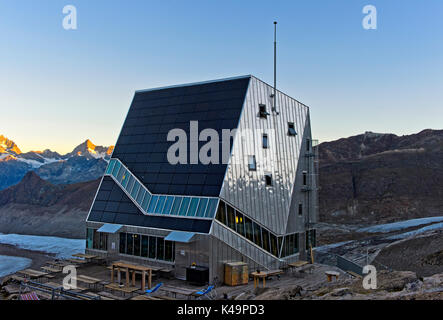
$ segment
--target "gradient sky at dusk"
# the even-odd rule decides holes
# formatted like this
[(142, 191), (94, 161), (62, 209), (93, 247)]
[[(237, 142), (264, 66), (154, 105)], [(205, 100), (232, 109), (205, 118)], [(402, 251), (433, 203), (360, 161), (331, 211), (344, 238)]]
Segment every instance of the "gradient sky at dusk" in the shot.
[[(441, 129), (443, 125), (443, 0), (414, 1), (410, 0), (259, 1), (255, 0), (191, 1), (139, 1), (67, 0), (33, 1), (0, 1), (0, 133), (14, 140), (23, 151), (49, 149), (64, 153), (88, 138), (101, 146), (115, 143), (135, 90), (154, 87), (251, 74), (269, 83), (273, 82), (273, 20), (278, 20), (278, 86), (280, 90), (310, 106), (314, 137), (326, 141), (370, 131), (395, 133), (399, 135), (414, 133), (426, 128)], [(69, 3), (75, 5), (78, 11), (78, 30), (65, 31), (62, 26), (62, 8)], [(378, 30), (362, 29), (362, 8), (368, 4), (376, 5), (378, 12)]]

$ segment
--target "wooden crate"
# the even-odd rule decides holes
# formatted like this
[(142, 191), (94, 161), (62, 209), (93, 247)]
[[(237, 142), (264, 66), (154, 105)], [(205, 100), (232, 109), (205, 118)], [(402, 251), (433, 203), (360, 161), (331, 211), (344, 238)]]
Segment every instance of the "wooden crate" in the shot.
[(248, 284), (248, 277), (249, 279), (248, 270), (248, 266), (246, 263), (242, 262), (231, 262), (225, 264), (225, 274), (224, 281), (226, 285), (233, 286)]

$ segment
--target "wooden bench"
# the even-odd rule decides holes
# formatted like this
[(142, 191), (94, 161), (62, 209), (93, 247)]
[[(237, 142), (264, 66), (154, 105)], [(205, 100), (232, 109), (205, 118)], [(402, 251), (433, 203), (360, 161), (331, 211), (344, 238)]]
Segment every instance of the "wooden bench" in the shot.
[(57, 273), (61, 272), (61, 269), (48, 266), (44, 266), (42, 267), (41, 268), (41, 269), (47, 272), (52, 273)]
[(352, 271), (346, 271), (347, 273), (353, 277), (358, 279), (361, 278), (362, 278), (362, 276)]
[(105, 285), (105, 289), (106, 288), (112, 291), (110, 292), (117, 291), (123, 293), (121, 294), (125, 294), (127, 293), (131, 295), (136, 291), (140, 289), (139, 288), (130, 286), (131, 287), (123, 286), (119, 286), (121, 285), (114, 283), (110, 283), (112, 284)]

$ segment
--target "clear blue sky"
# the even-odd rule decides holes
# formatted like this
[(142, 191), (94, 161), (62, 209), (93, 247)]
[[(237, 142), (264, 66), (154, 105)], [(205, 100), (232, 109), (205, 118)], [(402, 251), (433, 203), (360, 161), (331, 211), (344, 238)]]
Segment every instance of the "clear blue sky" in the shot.
[[(273, 70), (273, 19), (278, 20), (278, 85), (281, 90), (310, 106), (314, 136), (322, 142), (369, 131), (408, 134), (427, 128), (442, 129), (443, 120), (443, 1), (439, 0), (361, 0), (259, 1), (255, 0), (191, 1), (160, 1), (6, 0), (0, 2), (0, 133), (12, 139), (24, 150), (49, 148), (65, 153), (88, 137), (96, 144), (107, 145), (115, 143), (135, 90), (153, 87), (250, 74), (272, 84)], [(378, 12), (378, 30), (363, 30), (361, 22), (364, 16), (361, 9), (368, 4), (376, 5)], [(62, 26), (63, 8), (68, 3), (77, 7), (78, 30), (65, 31)]]

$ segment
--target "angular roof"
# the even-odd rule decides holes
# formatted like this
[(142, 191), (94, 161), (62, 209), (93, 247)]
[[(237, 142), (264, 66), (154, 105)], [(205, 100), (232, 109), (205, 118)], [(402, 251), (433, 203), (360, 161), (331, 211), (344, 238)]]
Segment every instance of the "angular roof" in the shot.
[[(133, 174), (154, 194), (209, 196), (218, 196), (221, 188), (226, 170), (226, 164), (183, 164), (171, 165), (167, 159), (167, 151), (173, 143), (166, 140), (169, 131), (176, 128), (182, 129), (189, 135), (190, 121), (198, 121), (199, 132), (207, 128), (215, 129), (221, 138), (222, 129), (236, 129), (238, 124), (249, 82), (251, 76), (240, 77), (139, 91), (136, 92), (114, 150), (112, 157), (117, 158), (124, 163)], [(198, 142), (200, 147), (207, 142)], [(188, 144), (188, 162), (190, 149)]]

